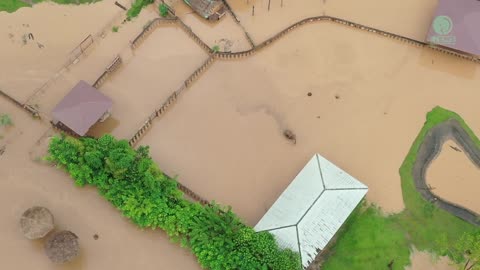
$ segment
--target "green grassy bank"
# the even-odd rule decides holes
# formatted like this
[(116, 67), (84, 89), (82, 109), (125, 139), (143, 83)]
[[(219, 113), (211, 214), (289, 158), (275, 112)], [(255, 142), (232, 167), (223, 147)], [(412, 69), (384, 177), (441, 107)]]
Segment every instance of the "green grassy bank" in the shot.
[[(28, 3), (30, 2), (34, 4), (42, 2), (47, 0), (36, 0), (29, 1), (25, 0), (26, 1), (14, 0), (0, 0), (0, 12), (4, 11), (10, 13), (14, 12), (23, 7), (30, 7), (32, 6)], [(82, 4), (93, 3), (101, 1), (102, 0), (48, 0), (49, 1), (54, 2), (60, 4)]]
[(412, 245), (420, 251), (427, 251), (437, 255), (443, 255), (443, 250), (439, 242), (442, 237), (446, 237), (450, 243), (456, 242), (465, 232), (471, 232), (478, 228), (425, 201), (415, 189), (412, 173), (413, 166), (420, 146), (429, 130), (435, 126), (450, 119), (457, 119), (479, 148), (480, 141), (460, 116), (455, 113), (442, 108), (436, 107), (427, 114), (426, 122), (419, 133), (399, 170), (401, 178), (401, 185), (405, 206), (405, 210), (398, 214), (387, 216), (374, 206), (366, 206), (358, 208), (346, 223), (339, 236), (337, 242), (329, 252), (327, 259), (322, 268), (328, 270), (356, 269), (360, 270), (381, 269), (387, 269), (388, 264), (393, 261), (393, 269), (403, 270), (410, 262), (409, 258)]

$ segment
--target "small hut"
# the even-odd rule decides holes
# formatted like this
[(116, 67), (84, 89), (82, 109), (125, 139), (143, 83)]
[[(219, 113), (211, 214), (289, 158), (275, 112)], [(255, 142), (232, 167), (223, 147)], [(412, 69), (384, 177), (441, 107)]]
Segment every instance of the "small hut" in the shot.
[(23, 214), (20, 220), (20, 225), (22, 230), (25, 237), (32, 240), (41, 238), (48, 234), (54, 227), (54, 219), (52, 214), (47, 208), (38, 206), (34, 206), (26, 210)]
[(69, 231), (60, 231), (55, 233), (46, 241), (45, 246), (45, 250), (46, 254), (52, 262), (57, 263), (65, 263), (70, 261), (78, 255), (79, 251), (79, 244), (77, 235)]
[(184, 2), (188, 5), (198, 14), (204, 18), (209, 20), (214, 21), (218, 20), (225, 15), (225, 7), (222, 1), (218, 0), (184, 0)]
[(84, 136), (93, 125), (98, 122), (103, 122), (111, 114), (112, 100), (84, 81), (80, 81), (57, 105), (52, 112), (53, 119), (52, 124), (68, 133), (73, 133), (80, 136)]

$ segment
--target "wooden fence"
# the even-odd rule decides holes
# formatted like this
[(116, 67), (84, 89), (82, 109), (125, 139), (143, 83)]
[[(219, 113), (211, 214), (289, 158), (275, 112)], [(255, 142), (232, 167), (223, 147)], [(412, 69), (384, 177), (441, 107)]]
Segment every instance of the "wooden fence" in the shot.
[(103, 72), (94, 83), (92, 86), (98, 89), (105, 81), (108, 77), (120, 67), (122, 63), (122, 59), (121, 59), (120, 55), (117, 55), (111, 63), (107, 66)]

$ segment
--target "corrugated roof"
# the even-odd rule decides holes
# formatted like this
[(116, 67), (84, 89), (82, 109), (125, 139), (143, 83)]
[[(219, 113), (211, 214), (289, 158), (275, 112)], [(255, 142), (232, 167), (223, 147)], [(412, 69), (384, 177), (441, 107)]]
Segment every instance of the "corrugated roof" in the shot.
[(207, 19), (220, 9), (223, 4), (221, 1), (215, 0), (184, 0), (184, 2), (188, 4), (193, 10), (203, 17)]
[(480, 56), (480, 1), (476, 0), (440, 0), (427, 37), (427, 41), (432, 43), (437, 44), (474, 55)]
[(83, 80), (78, 82), (72, 89), (56, 106), (52, 111), (52, 115), (55, 120), (59, 121), (76, 133), (81, 136), (85, 135), (92, 125), (96, 123), (112, 106), (112, 100), (84, 81)]
[(328, 243), (368, 191), (368, 187), (357, 180), (318, 154), (315, 154), (280, 196), (258, 223), (255, 227), (255, 231), (269, 231), (274, 235), (280, 246), (291, 249), (300, 253), (303, 267), (307, 267), (316, 256), (319, 250), (323, 250)]

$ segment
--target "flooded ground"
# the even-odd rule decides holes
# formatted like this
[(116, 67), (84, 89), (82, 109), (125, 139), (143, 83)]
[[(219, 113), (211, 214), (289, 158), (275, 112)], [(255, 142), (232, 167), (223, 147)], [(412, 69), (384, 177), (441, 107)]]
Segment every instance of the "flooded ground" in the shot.
[(134, 51), (134, 55), (99, 89), (114, 101), (112, 116), (120, 121), (120, 125), (115, 129), (107, 131), (120, 138), (130, 138), (143, 123), (167, 98), (174, 91), (181, 87), (185, 79), (208, 58), (207, 54), (178, 27), (172, 26), (163, 26), (158, 28)]
[(14, 13), (10, 14), (4, 12), (0, 13), (0, 88), (20, 100), (25, 101), (33, 91), (44, 83), (57, 72), (64, 64), (74, 48), (89, 35), (98, 36), (103, 32), (107, 33), (112, 31), (104, 28), (109, 26), (110, 22), (121, 16), (122, 10), (114, 5), (115, 0), (106, 0), (94, 5), (59, 5), (48, 2), (41, 3), (32, 8), (23, 8)]
[[(32, 269), (44, 270), (117, 269), (159, 269), (157, 268), (188, 270), (201, 269), (189, 251), (182, 249), (176, 244), (172, 244), (160, 230), (153, 231), (149, 230), (141, 231), (126, 219), (92, 188), (76, 188), (70, 177), (60, 170), (33, 161), (28, 153), (35, 148), (35, 141), (49, 128), (17, 108), (0, 98), (0, 113), (9, 113), (15, 125), (7, 131), (1, 129), (0, 147), (6, 145), (5, 152), (0, 157), (0, 211), (2, 215), (0, 222), (0, 250), (3, 266), (21, 270)], [(23, 236), (19, 226), (19, 220), (22, 212), (34, 205), (41, 205), (49, 208), (55, 216), (56, 229), (72, 230), (79, 238), (81, 249), (80, 257), (71, 263), (63, 266), (54, 266), (44, 254), (41, 241), (29, 241)], [(99, 234), (99, 239), (94, 241), (93, 234)]]
[(243, 31), (240, 26), (237, 25), (233, 17), (228, 12), (222, 17), (220, 22), (210, 22), (193, 13), (191, 8), (189, 7), (182, 1), (177, 0), (173, 6), (178, 17), (186, 24), (206, 43), (212, 48), (216, 45), (219, 46), (220, 51), (228, 51), (235, 52), (249, 50), (251, 47), (247, 40)]
[[(308, 17), (318, 16), (323, 15), (334, 16), (353, 21), (362, 24), (403, 35), (420, 40), (424, 40), (432, 19), (436, 7), (437, 1), (433, 0), (421, 1), (410, 0), (393, 2), (389, 1), (370, 0), (360, 1), (334, 0), (240, 0), (229, 0), (228, 2), (256, 43), (260, 42), (272, 36), (283, 29), (296, 22)], [(329, 38), (319, 41), (320, 42), (328, 42)]]
[[(438, 104), (461, 114), (478, 134), (480, 125), (474, 108), (478, 93), (476, 89), (480, 76), (476, 64), (356, 30), (329, 23), (305, 26), (252, 57), (239, 61), (217, 61), (193, 86), (167, 115), (154, 123), (153, 127), (140, 143), (150, 145), (154, 157), (169, 174), (179, 174), (180, 181), (207, 198), (231, 205), (251, 226), (255, 224), (314, 153), (318, 152), (369, 186), (368, 200), (377, 204), (388, 212), (397, 212), (403, 209), (398, 169), (424, 122), (426, 113)], [(288, 127), (297, 134), (297, 145), (292, 145), (282, 135), (282, 131)], [(321, 43), (327, 36), (331, 42)], [(451, 89), (460, 89), (461, 93)]]
[(468, 157), (455, 142), (449, 140), (444, 144), (438, 157), (431, 164), (427, 172), (426, 178), (427, 182), (432, 188), (433, 193), (447, 200), (461, 205), (477, 213), (480, 213), (480, 198), (477, 191), (480, 190), (480, 170), (470, 161)]
[[(476, 133), (480, 134), (477, 105), (480, 76), (478, 65), (436, 52), (332, 23), (323, 22), (300, 28), (250, 58), (231, 61), (216, 61), (160, 120), (155, 120), (151, 130), (138, 144), (150, 145), (152, 155), (161, 168), (204, 197), (231, 206), (251, 226), (258, 221), (314, 153), (320, 153), (370, 187), (367, 199), (389, 212), (397, 212), (403, 209), (398, 169), (424, 122), (426, 112), (439, 105), (459, 113)], [(177, 26), (162, 26), (156, 30), (132, 53), (128, 44), (155, 15), (157, 7), (148, 6), (138, 18), (126, 24), (120, 23), (124, 15), (112, 0), (104, 0), (96, 5), (62, 6), (45, 3), (10, 14), (0, 14), (0, 58), (5, 60), (0, 67), (0, 89), (23, 101), (58, 71), (74, 47), (90, 33), (97, 37), (90, 53), (58, 77), (31, 101), (47, 116), (55, 104), (81, 79), (93, 83), (115, 56), (120, 55), (125, 63), (99, 89), (114, 100), (112, 117), (92, 130), (95, 136), (108, 131), (121, 138), (129, 138), (143, 122), (208, 56)], [(98, 195), (94, 189), (75, 189), (69, 177), (60, 171), (34, 162), (29, 154), (37, 139), (49, 127), (30, 118), (23, 112), (0, 99), (0, 113), (10, 113), (16, 125), (8, 130), (0, 130), (0, 147), (6, 144), (6, 151), (0, 157), (1, 199), (0, 209), (5, 218), (0, 221), (0, 252), (11, 255), (4, 260), (4, 265), (15, 265), (16, 269), (52, 269), (38, 244), (23, 239), (17, 224), (19, 216), (29, 206), (39, 204), (49, 207), (55, 215), (59, 228), (73, 230), (80, 238), (83, 254), (77, 262), (61, 269), (153, 269), (158, 267), (185, 270), (200, 268), (188, 252), (169, 242), (161, 232), (139, 231)], [(436, 1), (386, 3), (370, 0), (355, 3), (325, 0), (271, 0), (268, 12), (268, 0), (229, 0), (230, 4), (249, 33), (257, 43), (305, 17), (331, 15), (422, 40), (430, 23)], [(177, 15), (210, 46), (219, 45), (221, 51), (242, 51), (250, 48), (242, 30), (228, 13), (219, 23), (206, 23), (181, 2), (177, 0)], [(472, 196), (454, 197), (469, 192), (450, 187), (452, 177), (471, 185), (475, 173), (463, 155), (446, 149), (433, 164), (429, 172), (434, 192), (446, 191), (445, 198), (472, 208), (479, 205)], [(412, 269), (450, 269), (444, 261), (434, 266), (426, 254), (414, 252)], [(281, 135), (285, 129), (291, 129), (297, 136), (296, 146)], [(462, 175), (450, 170), (452, 162), (462, 168)], [(111, 30), (113, 25), (120, 26), (116, 34)], [(93, 241), (93, 234), (98, 234), (101, 238)], [(28, 33), (34, 34), (34, 40), (28, 38)]]

